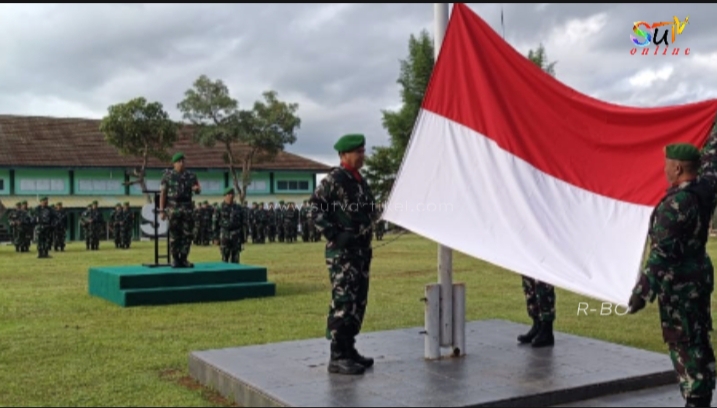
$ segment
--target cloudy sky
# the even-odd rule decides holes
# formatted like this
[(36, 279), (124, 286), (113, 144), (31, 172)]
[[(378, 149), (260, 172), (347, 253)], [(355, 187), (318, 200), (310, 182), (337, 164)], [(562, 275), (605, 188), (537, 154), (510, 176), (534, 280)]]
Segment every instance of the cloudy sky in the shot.
[[(109, 105), (140, 96), (161, 102), (174, 118), (180, 118), (176, 106), (185, 91), (200, 74), (224, 80), (242, 107), (249, 107), (266, 89), (275, 89), (282, 99), (299, 103), (303, 123), (297, 142), (286, 150), (330, 164), (336, 160), (331, 145), (341, 133), (365, 132), (371, 146), (388, 144), (388, 136), (381, 125), (381, 110), (400, 105), (398, 84), (399, 60), (406, 57), (408, 37), (424, 29), (433, 30), (433, 4), (284, 4), (152, 5), (130, 4), (87, 5), (29, 5), (1, 4), (0, 9), (0, 113), (7, 114), (102, 118)], [(500, 33), (500, 9), (504, 8), (506, 40), (523, 54), (543, 42), (550, 60), (557, 60), (557, 78), (578, 91), (608, 101), (627, 105), (642, 106), (683, 103), (717, 96), (717, 29), (712, 25), (717, 13), (717, 4), (638, 4), (536, 4), (530, 5), (470, 4), (471, 8)], [(676, 17), (690, 21), (674, 46), (690, 47), (690, 56), (630, 56), (633, 21), (671, 21)]]

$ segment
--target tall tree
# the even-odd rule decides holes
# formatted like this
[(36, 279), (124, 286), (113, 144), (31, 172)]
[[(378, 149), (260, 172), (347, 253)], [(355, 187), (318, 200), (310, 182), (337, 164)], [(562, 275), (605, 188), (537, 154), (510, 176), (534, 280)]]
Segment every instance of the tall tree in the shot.
[[(100, 130), (108, 142), (118, 150), (121, 155), (141, 158), (141, 167), (133, 169), (131, 176), (136, 179), (123, 183), (127, 185), (139, 184), (143, 191), (147, 191), (146, 180), (146, 168), (150, 157), (165, 161), (169, 160), (170, 156), (167, 150), (173, 146), (177, 139), (178, 125), (171, 119), (161, 103), (157, 102), (148, 103), (144, 97), (138, 97), (127, 102), (113, 105), (108, 108), (108, 115), (103, 118), (100, 125)], [(150, 204), (153, 198), (147, 193), (146, 198)]]
[[(223, 157), (232, 176), (234, 188), (240, 193), (240, 202), (244, 202), (247, 187), (251, 182), (251, 172), (253, 164), (272, 159), (289, 144), (296, 142), (296, 131), (300, 125), (300, 120), (295, 114), (298, 109), (298, 104), (290, 104), (279, 100), (275, 91), (268, 91), (263, 94), (265, 101), (257, 101), (251, 110), (240, 110), (238, 102), (230, 96), (229, 88), (220, 80), (213, 81), (203, 74), (193, 83), (193, 88), (186, 91), (184, 100), (178, 104), (178, 108), (183, 114), (183, 118), (195, 126), (194, 140), (205, 147), (212, 147), (220, 143), (224, 148)], [(241, 167), (241, 179), (238, 173)]]
[(435, 64), (433, 40), (428, 31), (424, 30), (417, 36), (411, 35), (408, 44), (408, 55), (406, 59), (400, 61), (400, 70), (397, 82), (401, 87), (400, 94), (402, 102), (401, 108), (396, 111), (382, 110), (383, 117), (382, 124), (390, 136), (390, 145), (386, 147), (374, 147), (371, 156), (367, 158), (365, 174), (368, 181), (381, 199), (385, 199), (391, 190), (413, 130)]
[(557, 61), (553, 62), (548, 62), (547, 54), (544, 47), (541, 42), (536, 50), (529, 50), (527, 57), (530, 60), (547, 73), (552, 76), (556, 76), (555, 70), (555, 66), (557, 63)]

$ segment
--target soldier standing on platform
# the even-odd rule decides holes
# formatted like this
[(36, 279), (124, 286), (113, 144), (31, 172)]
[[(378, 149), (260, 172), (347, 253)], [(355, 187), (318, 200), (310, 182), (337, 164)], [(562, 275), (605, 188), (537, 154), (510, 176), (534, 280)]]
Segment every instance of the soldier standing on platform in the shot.
[(117, 202), (115, 208), (111, 213), (108, 225), (112, 227), (111, 228), (115, 246), (119, 250), (121, 241), (122, 234), (121, 227), (124, 216), (123, 211), (121, 203)]
[(68, 219), (66, 211), (63, 208), (62, 202), (55, 203), (55, 222), (53, 230), (53, 247), (55, 251), (62, 251), (64, 252), (66, 244), (67, 223)]
[(633, 314), (644, 308), (647, 302), (658, 300), (663, 341), (667, 344), (672, 362), (679, 379), (680, 390), (687, 407), (710, 407), (715, 387), (715, 356), (710, 338), (713, 327), (711, 312), (711, 299), (714, 288), (714, 266), (706, 250), (710, 221), (717, 205), (717, 135), (711, 134), (701, 153), (697, 147), (689, 144), (676, 144), (665, 147), (665, 173), (670, 186), (663, 198), (653, 211), (649, 225), (650, 251), (642, 273), (634, 289), (629, 304), (629, 312)]
[(125, 202), (123, 209), (123, 217), (121, 225), (121, 236), (120, 247), (125, 249), (129, 249), (131, 245), (133, 234), (134, 219), (134, 215), (131, 209), (129, 202)]
[(53, 231), (55, 223), (55, 214), (53, 208), (48, 205), (48, 197), (42, 197), (40, 200), (40, 205), (36, 207), (34, 213), (37, 236), (37, 242), (38, 258), (50, 258), (49, 251), (52, 245), (53, 237)]
[(161, 191), (159, 211), (162, 220), (169, 219), (170, 248), (173, 259), (172, 266), (176, 268), (181, 267), (194, 267), (187, 259), (190, 251), (193, 239), (194, 220), (191, 205), (193, 194), (201, 194), (201, 187), (195, 174), (185, 169), (185, 157), (183, 153), (177, 153), (172, 157), (173, 169), (166, 171), (161, 181)]
[(355, 338), (360, 333), (364, 320), (368, 299), (370, 267), (372, 259), (371, 243), (373, 236), (372, 226), (375, 218), (375, 201), (370, 188), (365, 179), (360, 175), (359, 170), (363, 165), (365, 154), (365, 137), (361, 135), (345, 135), (333, 146), (338, 152), (341, 159), (341, 166), (333, 168), (316, 189), (310, 201), (311, 209), (310, 216), (328, 241), (325, 251), (326, 264), (329, 270), (332, 287), (332, 300), (327, 320), (326, 337), (331, 340), (331, 354), (328, 372), (351, 375), (363, 374), (366, 368), (373, 366), (373, 359), (361, 356), (355, 348)]
[(244, 242), (242, 233), (244, 222), (244, 212), (242, 207), (234, 202), (234, 189), (231, 186), (224, 191), (225, 200), (216, 210), (213, 214), (213, 223), (212, 221), (213, 236), (215, 244), (220, 245), (223, 262), (240, 264), (240, 254), (242, 246)]

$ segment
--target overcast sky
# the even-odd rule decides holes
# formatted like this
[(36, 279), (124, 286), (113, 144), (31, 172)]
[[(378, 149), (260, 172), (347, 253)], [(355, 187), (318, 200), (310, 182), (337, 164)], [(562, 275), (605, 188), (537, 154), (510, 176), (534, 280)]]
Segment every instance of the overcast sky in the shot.
[[(176, 106), (185, 91), (200, 74), (224, 80), (242, 107), (249, 107), (266, 89), (275, 89), (282, 99), (299, 103), (303, 123), (297, 142), (286, 150), (330, 164), (337, 160), (331, 145), (343, 133), (365, 132), (371, 146), (388, 144), (388, 136), (381, 125), (381, 110), (400, 106), (398, 85), (399, 59), (406, 58), (408, 37), (424, 29), (433, 30), (433, 4), (265, 4), (185, 4), (29, 5), (1, 4), (0, 9), (0, 113), (9, 114), (101, 118), (109, 106), (139, 96), (162, 102), (173, 117), (180, 119)], [(505, 39), (523, 54), (543, 42), (550, 60), (557, 60), (557, 78), (580, 92), (614, 103), (641, 106), (683, 103), (717, 96), (717, 27), (713, 26), (717, 4), (666, 4), (560, 4), (504, 5)], [(672, 21), (676, 15), (682, 21), (689, 15), (689, 24), (673, 46), (690, 47), (690, 56), (630, 56), (633, 21)], [(500, 33), (500, 4), (469, 4), (471, 8)]]

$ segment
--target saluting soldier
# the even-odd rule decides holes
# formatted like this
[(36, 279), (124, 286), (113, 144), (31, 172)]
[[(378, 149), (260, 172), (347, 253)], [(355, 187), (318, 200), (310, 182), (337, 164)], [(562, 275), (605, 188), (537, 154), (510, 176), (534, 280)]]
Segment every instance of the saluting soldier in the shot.
[(375, 215), (375, 200), (367, 181), (359, 174), (359, 169), (363, 166), (365, 154), (365, 137), (361, 135), (345, 135), (333, 146), (339, 154), (342, 165), (333, 168), (316, 189), (310, 200), (311, 209), (310, 216), (328, 241), (325, 250), (325, 256), (329, 271), (332, 287), (332, 299), (328, 316), (326, 335), (331, 341), (331, 354), (328, 372), (349, 375), (363, 374), (366, 368), (371, 367), (374, 363), (373, 359), (361, 356), (355, 348), (355, 338), (360, 333), (364, 320), (368, 299), (370, 267), (372, 259), (371, 243), (373, 236), (372, 227)]
[(212, 221), (213, 236), (215, 244), (220, 245), (220, 250), (223, 262), (240, 264), (240, 253), (244, 242), (243, 238), (244, 210), (240, 205), (234, 202), (234, 190), (231, 186), (224, 190), (224, 201), (221, 203), (213, 214), (213, 223)]

